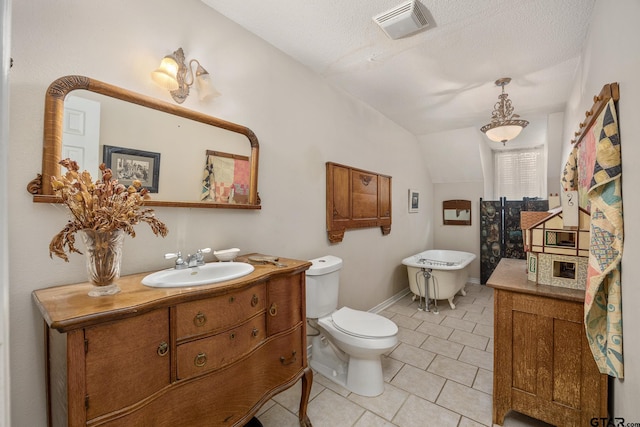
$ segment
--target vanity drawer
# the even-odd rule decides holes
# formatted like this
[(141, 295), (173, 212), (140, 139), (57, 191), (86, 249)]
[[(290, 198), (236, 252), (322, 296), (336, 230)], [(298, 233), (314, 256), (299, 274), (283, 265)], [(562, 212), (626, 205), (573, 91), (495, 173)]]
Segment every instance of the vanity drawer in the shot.
[(176, 306), (177, 328), (177, 337), (178, 341), (231, 327), (265, 310), (266, 305), (265, 290), (265, 284), (260, 284), (240, 291), (203, 300), (180, 304)]
[(232, 363), (253, 350), (266, 338), (265, 314), (263, 313), (238, 326), (213, 336), (177, 345), (177, 373), (178, 379), (184, 379), (217, 369)]

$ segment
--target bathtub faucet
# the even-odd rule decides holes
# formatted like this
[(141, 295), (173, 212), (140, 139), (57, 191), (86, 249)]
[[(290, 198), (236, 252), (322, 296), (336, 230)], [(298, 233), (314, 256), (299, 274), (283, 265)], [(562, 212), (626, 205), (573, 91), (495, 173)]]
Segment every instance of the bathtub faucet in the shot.
[[(423, 296), (419, 295), (420, 301), (419, 299), (418, 308), (419, 310), (423, 310), (429, 313), (429, 279), (433, 278), (432, 269), (423, 267), (420, 269), (424, 279), (424, 289), (425, 293), (424, 298), (424, 307), (422, 307), (422, 300)], [(434, 303), (434, 314), (438, 314), (437, 301), (433, 297)], [(418, 290), (420, 293), (420, 287), (418, 284)], [(435, 282), (434, 287), (435, 289)]]

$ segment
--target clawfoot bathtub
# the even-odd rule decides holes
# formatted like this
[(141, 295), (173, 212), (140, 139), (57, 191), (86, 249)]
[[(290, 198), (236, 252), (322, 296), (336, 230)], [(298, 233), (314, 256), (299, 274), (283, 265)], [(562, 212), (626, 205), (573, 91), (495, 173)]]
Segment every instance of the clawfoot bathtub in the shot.
[[(401, 263), (406, 265), (411, 292), (414, 294), (414, 298), (422, 297), (427, 299), (427, 305), (429, 299), (438, 300), (448, 299), (450, 307), (455, 310), (454, 297), (459, 292), (466, 296), (464, 288), (469, 276), (468, 269), (469, 264), (476, 258), (475, 254), (467, 252), (447, 250), (429, 250), (407, 257)], [(425, 277), (428, 281), (427, 293), (425, 291)]]

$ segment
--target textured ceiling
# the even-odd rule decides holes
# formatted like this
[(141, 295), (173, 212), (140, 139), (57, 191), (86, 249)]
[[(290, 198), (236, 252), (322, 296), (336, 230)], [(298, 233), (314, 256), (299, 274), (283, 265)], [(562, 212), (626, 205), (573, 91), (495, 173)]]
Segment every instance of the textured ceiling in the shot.
[(404, 39), (392, 40), (373, 22), (372, 17), (400, 4), (404, 0), (241, 0), (202, 0), (203, 2), (320, 74), (330, 82), (371, 106), (419, 137), (427, 134), (468, 127), (478, 128), (487, 123), (500, 91), (493, 81), (506, 75), (514, 80), (505, 88), (517, 113), (532, 123), (545, 120), (548, 113), (563, 111), (575, 73), (595, 0), (420, 0), (421, 7), (432, 24), (427, 29)]

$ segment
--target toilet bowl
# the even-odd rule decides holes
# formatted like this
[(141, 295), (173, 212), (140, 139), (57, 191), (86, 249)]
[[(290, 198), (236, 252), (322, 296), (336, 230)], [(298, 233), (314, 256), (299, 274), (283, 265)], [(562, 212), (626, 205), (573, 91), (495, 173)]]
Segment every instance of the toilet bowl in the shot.
[[(381, 360), (381, 355), (395, 347), (397, 343), (397, 326), (391, 320), (373, 313), (359, 311), (344, 307), (328, 316), (318, 319), (317, 324), (321, 332), (319, 339), (313, 340), (312, 349), (311, 367), (340, 385), (357, 394), (370, 397), (380, 395), (384, 390), (384, 381)], [(366, 325), (367, 320), (372, 328), (366, 334), (360, 328)], [(373, 325), (379, 326), (377, 333), (373, 329)]]
[(311, 367), (319, 373), (357, 394), (365, 396), (376, 396), (384, 392), (384, 383), (381, 360), (381, 355), (396, 347), (398, 329), (396, 324), (390, 320), (377, 314), (344, 307), (337, 310), (338, 273), (343, 261), (336, 257), (328, 256), (312, 260), (314, 265), (307, 271), (307, 310), (310, 325), (318, 330), (317, 334), (311, 336)]

